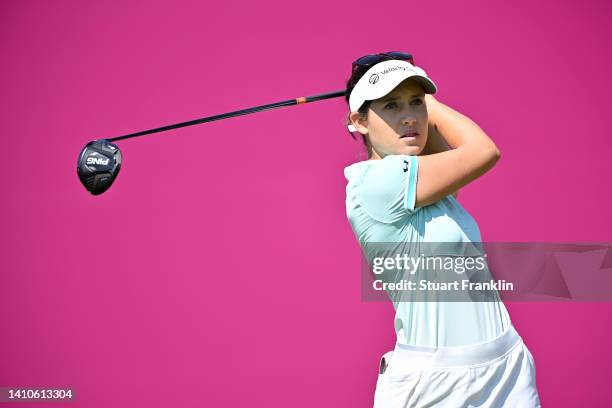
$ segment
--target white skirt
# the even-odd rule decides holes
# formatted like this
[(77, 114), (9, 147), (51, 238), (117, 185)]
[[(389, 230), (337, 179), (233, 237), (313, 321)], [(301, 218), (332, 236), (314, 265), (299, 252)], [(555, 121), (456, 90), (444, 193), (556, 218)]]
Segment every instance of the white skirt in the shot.
[(384, 354), (381, 358), (373, 408), (442, 407), (518, 407), (522, 408), (541, 407), (535, 380), (535, 365), (533, 357), (512, 325), (502, 335), (484, 343), (458, 347), (430, 348), (396, 343), (395, 349)]

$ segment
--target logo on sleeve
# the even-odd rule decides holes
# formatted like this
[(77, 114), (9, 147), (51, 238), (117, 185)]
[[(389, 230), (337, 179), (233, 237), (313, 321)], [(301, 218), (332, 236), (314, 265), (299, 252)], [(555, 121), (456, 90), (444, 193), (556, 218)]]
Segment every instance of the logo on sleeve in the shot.
[(404, 173), (405, 172), (409, 171), (409, 162), (407, 160), (403, 160), (403, 161), (405, 165), (405, 167), (403, 169)]

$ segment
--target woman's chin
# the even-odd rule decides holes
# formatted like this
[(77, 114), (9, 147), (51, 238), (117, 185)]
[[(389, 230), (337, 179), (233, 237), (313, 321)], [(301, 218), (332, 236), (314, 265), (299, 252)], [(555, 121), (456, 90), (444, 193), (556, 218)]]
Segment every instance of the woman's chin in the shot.
[(415, 145), (413, 146), (408, 146), (402, 147), (402, 148), (400, 153), (397, 154), (412, 155), (420, 155), (423, 149), (419, 146)]

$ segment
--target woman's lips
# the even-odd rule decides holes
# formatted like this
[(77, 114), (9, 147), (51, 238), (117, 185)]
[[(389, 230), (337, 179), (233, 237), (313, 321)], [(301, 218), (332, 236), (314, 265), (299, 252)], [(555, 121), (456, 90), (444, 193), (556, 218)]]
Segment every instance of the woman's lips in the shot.
[(410, 132), (401, 136), (400, 139), (411, 140), (415, 140), (419, 135), (419, 133), (414, 132)]

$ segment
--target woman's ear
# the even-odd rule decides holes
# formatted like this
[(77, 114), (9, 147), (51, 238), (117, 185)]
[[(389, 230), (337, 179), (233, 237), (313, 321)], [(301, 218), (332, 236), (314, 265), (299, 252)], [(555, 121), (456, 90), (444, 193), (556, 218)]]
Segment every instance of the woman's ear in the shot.
[(349, 117), (355, 129), (363, 135), (366, 135), (368, 132), (367, 123), (367, 119), (364, 119), (359, 112), (351, 112)]

